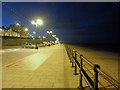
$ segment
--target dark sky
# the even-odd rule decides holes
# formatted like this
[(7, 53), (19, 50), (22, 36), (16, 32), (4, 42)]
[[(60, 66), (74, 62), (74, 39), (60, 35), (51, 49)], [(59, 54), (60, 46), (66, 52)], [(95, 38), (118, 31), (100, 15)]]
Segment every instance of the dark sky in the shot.
[(84, 2), (86, 3), (80, 2), (62, 2), (64, 3), (60, 2), (27, 2), (10, 2), (8, 3), (4, 2), (2, 8), (2, 25), (5, 26), (9, 26), (10, 24), (19, 23), (25, 25), (29, 28), (29, 31), (32, 35), (33, 30), (35, 29), (33, 25), (31, 25), (31, 21), (36, 19), (39, 18), (43, 19), (44, 23), (44, 25), (43, 26), (39, 28), (39, 35), (47, 35), (44, 33), (48, 30), (51, 30), (55, 33), (53, 34), (57, 34), (60, 39), (64, 41), (71, 42), (89, 43), (93, 42), (91, 43), (116, 43), (118, 42), (119, 26), (119, 11), (118, 7), (119, 3), (116, 2), (112, 3), (109, 2), (105, 3), (98, 3), (88, 2), (90, 3)]

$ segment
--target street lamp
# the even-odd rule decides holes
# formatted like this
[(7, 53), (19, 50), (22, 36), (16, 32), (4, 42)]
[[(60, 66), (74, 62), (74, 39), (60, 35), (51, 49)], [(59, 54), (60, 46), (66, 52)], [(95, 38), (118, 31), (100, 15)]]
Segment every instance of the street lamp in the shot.
[(36, 29), (35, 31), (36, 33), (36, 39), (37, 37), (37, 26), (39, 25), (43, 25), (43, 21), (40, 19), (38, 19), (35, 21), (30, 22), (34, 25), (35, 25)]
[[(35, 21), (30, 22), (34, 25), (35, 25), (36, 29), (34, 33), (35, 35), (36, 33), (36, 39), (37, 37), (37, 26), (39, 25), (43, 25), (43, 21), (40, 19), (38, 19)], [(36, 46), (37, 48), (35, 49), (38, 49), (37, 44), (37, 39), (36, 42)]]
[(55, 37), (56, 41), (55, 41), (58, 45), (59, 41), (59, 38), (57, 37)]
[(35, 21), (30, 22), (33, 24), (36, 24)]
[(36, 23), (39, 25), (42, 25), (43, 23), (44, 22), (40, 19), (37, 19)]
[[(46, 33), (48, 33), (49, 35), (54, 32), (51, 31), (46, 31)], [(49, 42), (50, 44), (50, 40), (49, 38)], [(50, 37), (51, 39), (51, 36)]]
[(37, 34), (35, 33), (37, 32), (33, 31), (34, 34)]
[(52, 35), (52, 37), (56, 37), (56, 35)]
[(46, 31), (46, 33), (51, 34), (53, 32), (51, 31)]

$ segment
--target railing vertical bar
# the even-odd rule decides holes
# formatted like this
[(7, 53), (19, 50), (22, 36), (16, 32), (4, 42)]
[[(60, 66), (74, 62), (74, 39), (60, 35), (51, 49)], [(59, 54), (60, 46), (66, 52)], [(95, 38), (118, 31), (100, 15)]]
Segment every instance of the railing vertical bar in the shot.
[(96, 69), (100, 69), (100, 66), (97, 64), (95, 64), (94, 67), (94, 76), (95, 74), (94, 81), (94, 90), (98, 90), (98, 70)]
[(82, 81), (82, 67), (83, 61), (82, 56), (84, 55), (80, 55), (80, 79), (78, 88), (81, 89), (83, 88)]
[[(74, 60), (72, 60), (72, 67), (74, 67)], [(73, 49), (72, 51), (71, 55), (72, 53), (72, 59), (74, 55)]]
[(74, 51), (75, 62), (75, 66), (74, 75), (78, 75), (77, 70), (77, 62), (76, 64), (77, 57), (77, 53), (76, 52), (78, 51)]

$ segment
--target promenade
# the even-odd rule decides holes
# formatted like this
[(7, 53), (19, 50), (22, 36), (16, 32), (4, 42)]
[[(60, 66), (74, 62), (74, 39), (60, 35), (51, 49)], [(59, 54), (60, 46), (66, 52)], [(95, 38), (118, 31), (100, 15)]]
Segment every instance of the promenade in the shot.
[[(36, 50), (34, 54), (32, 54), (20, 59), (20, 60), (14, 62), (7, 65), (3, 66), (2, 71), (2, 88), (77, 88), (79, 84), (79, 75), (74, 75), (74, 68), (72, 68), (72, 67), (65, 49), (64, 45), (57, 45), (53, 46), (47, 47), (40, 49)], [(17, 57), (15, 54), (14, 57)], [(3, 61), (4, 63), (4, 59), (3, 57)], [(85, 85), (84, 81), (83, 84), (84, 85)]]

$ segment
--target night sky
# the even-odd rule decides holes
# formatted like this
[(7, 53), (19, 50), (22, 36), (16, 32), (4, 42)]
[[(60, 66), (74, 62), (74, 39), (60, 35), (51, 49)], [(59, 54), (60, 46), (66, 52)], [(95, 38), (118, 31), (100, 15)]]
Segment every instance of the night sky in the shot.
[(30, 33), (32, 34), (32, 33), (35, 28), (31, 23), (32, 20), (37, 20), (35, 19), (40, 18), (43, 20), (44, 24), (43, 26), (39, 27), (39, 34), (40, 36), (45, 35), (47, 30), (52, 30), (54, 34), (56, 34), (62, 41), (67, 42), (87, 43), (118, 43), (119, 25), (120, 25), (119, 18), (119, 7), (118, 9), (119, 3), (109, 3), (111, 2), (103, 3), (97, 3), (89, 2), (91, 3), (84, 2), (86, 3), (80, 2), (55, 2), (25, 2), (8, 2), (10, 3), (4, 2), (2, 6), (2, 25), (4, 26), (8, 26), (11, 24), (19, 23), (24, 25), (28, 27)]

